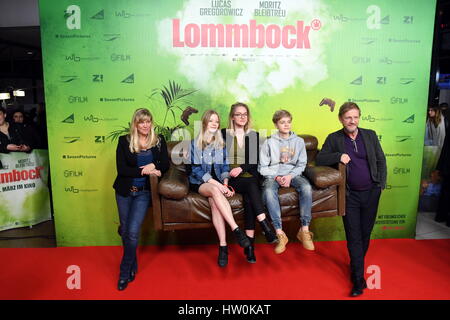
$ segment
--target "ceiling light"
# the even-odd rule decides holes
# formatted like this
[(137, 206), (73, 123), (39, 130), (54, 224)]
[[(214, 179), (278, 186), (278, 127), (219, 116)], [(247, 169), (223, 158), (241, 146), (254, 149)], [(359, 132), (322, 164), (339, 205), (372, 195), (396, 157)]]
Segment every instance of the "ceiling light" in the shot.
[(21, 97), (25, 96), (25, 92), (23, 90), (17, 89), (19, 90), (14, 90), (13, 93), (13, 95), (17, 97)]

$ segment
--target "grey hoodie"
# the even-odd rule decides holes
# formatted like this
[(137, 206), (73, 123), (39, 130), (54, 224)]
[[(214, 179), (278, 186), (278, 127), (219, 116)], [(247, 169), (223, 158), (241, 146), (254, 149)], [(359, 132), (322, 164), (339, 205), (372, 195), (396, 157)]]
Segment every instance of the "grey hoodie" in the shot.
[(266, 178), (274, 178), (279, 175), (282, 176), (290, 174), (294, 177), (302, 174), (307, 164), (307, 155), (304, 140), (292, 131), (287, 139), (283, 139), (280, 137), (278, 132), (275, 133), (263, 143), (260, 152), (260, 162), (257, 170)]

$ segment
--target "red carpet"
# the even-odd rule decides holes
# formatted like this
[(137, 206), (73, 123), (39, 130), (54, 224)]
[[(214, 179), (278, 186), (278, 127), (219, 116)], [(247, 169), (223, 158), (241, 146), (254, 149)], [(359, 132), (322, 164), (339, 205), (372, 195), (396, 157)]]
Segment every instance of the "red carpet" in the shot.
[[(116, 288), (119, 264), (122, 252), (122, 247), (96, 247), (0, 249), (1, 262), (0, 283), (0, 300), (9, 299), (165, 299), (169, 300), (192, 299), (242, 299), (247, 300), (260, 299), (269, 300), (288, 299), (346, 299), (351, 288), (349, 280), (346, 241), (317, 242), (315, 253), (306, 252), (298, 242), (289, 243), (286, 252), (281, 255), (274, 254), (272, 245), (260, 244), (256, 247), (257, 264), (247, 263), (240, 248), (236, 245), (230, 245), (229, 265), (223, 270), (216, 265), (217, 246), (147, 246), (139, 248), (139, 270), (135, 281), (131, 283), (125, 291), (119, 292)], [(381, 271), (381, 289), (366, 289), (364, 294), (356, 299), (450, 299), (450, 239), (438, 240), (385, 239), (372, 241), (365, 265), (378, 265)], [(78, 265), (81, 270), (81, 290), (69, 290), (66, 285), (69, 275), (66, 271), (69, 265)]]

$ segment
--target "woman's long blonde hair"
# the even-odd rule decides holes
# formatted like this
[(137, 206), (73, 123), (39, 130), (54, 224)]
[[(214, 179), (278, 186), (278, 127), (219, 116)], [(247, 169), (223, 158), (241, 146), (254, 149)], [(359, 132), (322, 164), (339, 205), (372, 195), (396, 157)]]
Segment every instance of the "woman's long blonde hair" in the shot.
[[(144, 108), (138, 108), (134, 113), (132, 117), (129, 136), (130, 138), (129, 148), (132, 153), (139, 153), (142, 149), (146, 150), (153, 147), (159, 143), (159, 136), (155, 133), (154, 128), (153, 119), (152, 115), (148, 109)], [(140, 122), (147, 121), (145, 120), (150, 120), (150, 131), (145, 145), (140, 145), (138, 132), (137, 127)]]
[(441, 109), (433, 106), (432, 106), (427, 109), (431, 109), (435, 112), (435, 116), (433, 118), (429, 117), (429, 112), (427, 112), (427, 117), (429, 122), (433, 123), (434, 127), (437, 128), (441, 122), (442, 114)]
[(244, 127), (244, 132), (247, 133), (251, 128), (251, 119), (249, 107), (244, 103), (238, 102), (237, 102), (232, 105), (231, 106), (228, 121), (228, 129), (231, 129), (231, 134), (234, 135), (235, 128), (233, 118), (235, 111), (237, 107), (243, 107), (246, 109), (247, 113), (247, 122), (245, 126)]
[[(214, 149), (221, 149), (225, 146), (220, 129), (220, 116), (216, 111), (212, 110), (208, 110), (203, 113), (202, 119), (202, 129), (198, 136), (197, 135), (197, 140), (196, 144), (198, 148), (203, 150), (208, 144), (208, 139), (212, 136), (211, 142), (209, 144), (213, 144), (212, 145)], [(219, 127), (216, 132), (212, 135), (208, 132), (207, 127), (210, 119), (213, 114), (216, 114), (219, 120)]]

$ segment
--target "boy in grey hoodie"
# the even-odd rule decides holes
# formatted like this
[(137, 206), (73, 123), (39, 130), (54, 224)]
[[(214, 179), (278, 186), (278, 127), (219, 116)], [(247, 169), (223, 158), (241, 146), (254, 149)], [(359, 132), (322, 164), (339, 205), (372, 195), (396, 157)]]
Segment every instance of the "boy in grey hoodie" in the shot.
[(294, 187), (299, 194), (299, 203), (301, 227), (296, 235), (299, 240), (307, 250), (314, 250), (313, 237), (313, 233), (309, 231), (309, 225), (311, 221), (312, 193), (312, 189), (310, 183), (302, 174), (304, 172), (307, 162), (307, 155), (304, 140), (291, 131), (291, 126), (292, 116), (287, 110), (278, 110), (273, 116), (272, 120), (278, 131), (266, 140), (263, 144), (260, 151), (260, 161), (258, 169), (260, 173), (264, 178), (263, 189), (263, 196), (278, 238), (278, 243), (275, 249), (275, 253), (280, 254), (285, 251), (288, 239), (282, 228), (281, 213), (281, 209), (278, 196), (278, 191), (280, 187)]

